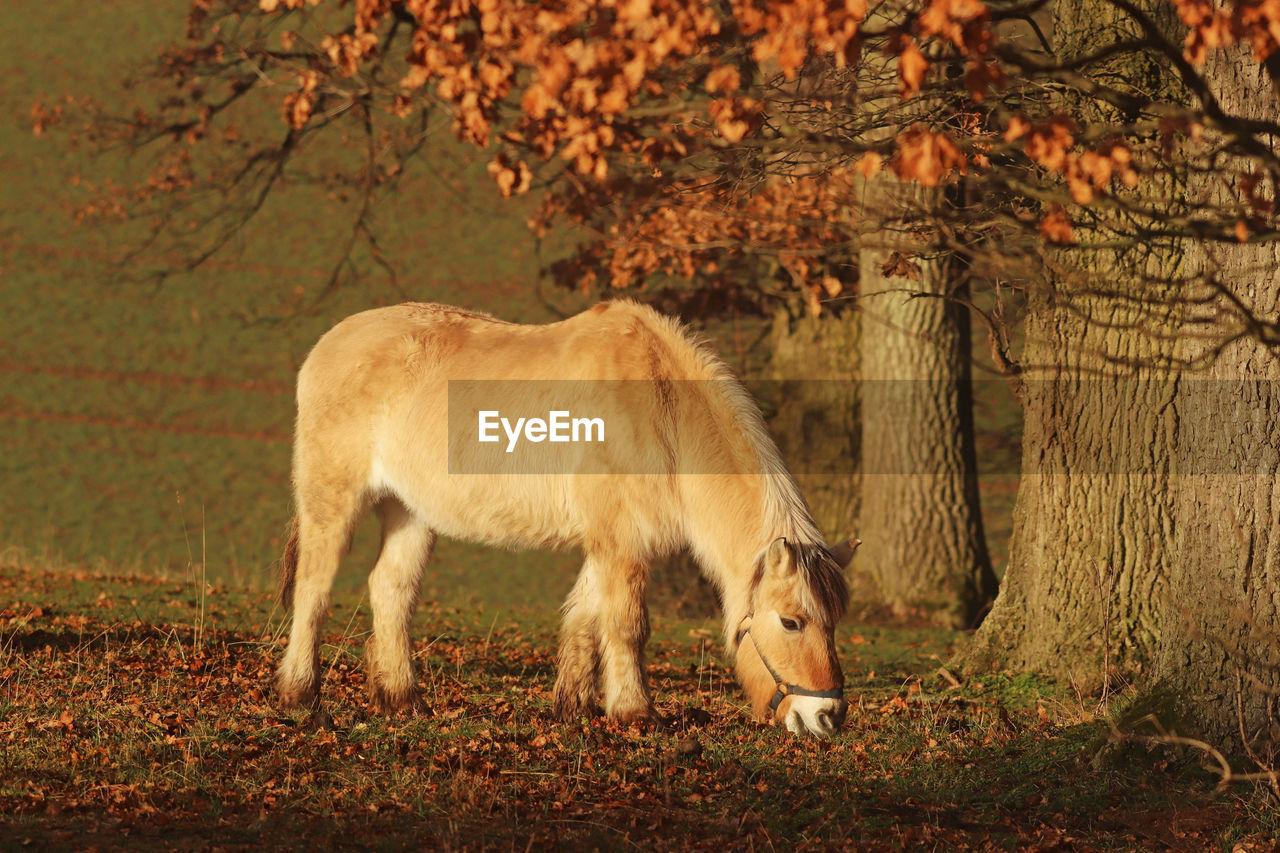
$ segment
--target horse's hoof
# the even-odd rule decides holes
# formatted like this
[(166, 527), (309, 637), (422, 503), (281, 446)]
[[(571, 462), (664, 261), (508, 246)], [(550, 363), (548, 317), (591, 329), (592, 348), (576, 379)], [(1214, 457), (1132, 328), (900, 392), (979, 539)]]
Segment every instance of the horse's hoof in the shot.
[(575, 722), (585, 717), (593, 719), (601, 718), (603, 714), (600, 708), (594, 705), (577, 706), (556, 708), (553, 711), (554, 717), (565, 724)]
[(299, 686), (277, 682), (276, 688), (277, 698), (277, 706), (282, 710), (289, 711), (303, 709), (318, 709), (318, 691), (314, 685)]
[(369, 689), (369, 703), (379, 713), (386, 716), (393, 716), (400, 713), (406, 713), (410, 715), (431, 715), (431, 710), (421, 692), (415, 686), (398, 690), (391, 690), (375, 682)]
[(609, 715), (611, 719), (623, 727), (638, 727), (644, 729), (652, 729), (662, 724), (662, 718), (652, 709), (638, 709)]
[(601, 712), (599, 705), (591, 699), (570, 693), (563, 693), (557, 692), (553, 697), (552, 707), (553, 715), (563, 722), (572, 722), (583, 716), (595, 717), (600, 716)]
[(316, 708), (309, 716), (306, 723), (306, 728), (311, 731), (332, 731), (334, 727), (334, 722), (332, 716), (326, 711), (321, 708)]

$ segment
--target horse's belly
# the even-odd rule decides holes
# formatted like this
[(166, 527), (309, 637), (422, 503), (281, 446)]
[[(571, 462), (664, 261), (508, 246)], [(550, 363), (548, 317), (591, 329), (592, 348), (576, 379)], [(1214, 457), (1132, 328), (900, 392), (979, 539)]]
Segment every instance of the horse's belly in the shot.
[(448, 475), (421, 483), (421, 487), (410, 492), (397, 489), (395, 494), (426, 524), (440, 534), (451, 538), (505, 547), (560, 548), (578, 546), (582, 540), (582, 524), (558, 484), (530, 482), (530, 475)]

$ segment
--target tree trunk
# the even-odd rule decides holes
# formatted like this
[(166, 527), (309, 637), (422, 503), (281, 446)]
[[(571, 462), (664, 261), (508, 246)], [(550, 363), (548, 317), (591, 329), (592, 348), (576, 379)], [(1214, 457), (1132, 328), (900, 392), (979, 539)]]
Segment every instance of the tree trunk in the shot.
[[(1180, 725), (1224, 748), (1261, 753), (1273, 764), (1280, 733), (1274, 706), (1280, 694), (1280, 458), (1280, 352), (1246, 336), (1227, 345), (1204, 373), (1183, 380), (1179, 396), (1180, 439), (1177, 542), (1178, 556), (1169, 584), (1169, 618), (1160, 645), (1157, 673)], [(1216, 246), (1197, 254), (1204, 264), (1204, 287), (1218, 296), (1206, 307), (1215, 317), (1217, 340), (1204, 338), (1204, 324), (1198, 324), (1196, 338), (1204, 352), (1239, 333), (1248, 323), (1239, 306), (1256, 317), (1275, 318), (1280, 310), (1280, 246), (1271, 243)], [(1211, 54), (1203, 73), (1226, 111), (1245, 118), (1273, 120), (1280, 111), (1280, 98), (1246, 46)], [(1223, 171), (1244, 165), (1227, 163), (1207, 179), (1217, 182), (1198, 194), (1207, 201), (1223, 205), (1232, 202)]]
[[(864, 541), (855, 566), (875, 579), (886, 603), (901, 615), (920, 614), (951, 627), (971, 627), (988, 606), (996, 586), (982, 527), (974, 446), (968, 314), (952, 300), (954, 257), (948, 253), (916, 260), (913, 266), (896, 267), (891, 260), (895, 251), (913, 252), (913, 239), (899, 223), (889, 222), (860, 251), (862, 470), (861, 524), (858, 534)], [(867, 180), (863, 208), (868, 216), (889, 210), (894, 217), (937, 203), (938, 191), (898, 185), (886, 174)], [(895, 226), (903, 232), (899, 240), (890, 235)]]
[[(1165, 592), (1173, 558), (1174, 498), (1169, 477), (1176, 450), (1175, 378), (1167, 367), (1171, 359), (1169, 298), (1184, 248), (1175, 242), (1134, 241), (1132, 225), (1117, 214), (1111, 222), (1095, 212), (1090, 233), (1077, 232), (1082, 243), (1129, 246), (1105, 251), (1076, 249), (1048, 253), (1044, 283), (1029, 298), (1023, 379), (1024, 424), (1022, 474), (1014, 516), (1009, 566), (993, 609), (958, 663), (968, 670), (999, 668), (1050, 673), (1093, 688), (1119, 670), (1131, 675), (1148, 668), (1159, 637)], [(1053, 31), (1059, 59), (1099, 50), (1101, 37), (1124, 38), (1132, 25), (1111, 3), (1075, 0), (1055, 6)], [(1113, 74), (1152, 90), (1165, 85), (1160, 65), (1128, 56)]]
[(1142, 369), (1124, 370), (1124, 365), (1152, 363), (1154, 342), (1126, 327), (1125, 309), (1107, 297), (1078, 292), (1089, 281), (1059, 281), (1056, 294), (1039, 293), (1031, 300), (1025, 351), (1023, 459), (1008, 570), (994, 607), (963, 656), (966, 669), (999, 668), (1050, 673), (1092, 686), (1113, 667), (1136, 670), (1148, 662), (1159, 634), (1161, 605), (1170, 564), (1173, 500), (1168, 483), (1177, 423), (1171, 407), (1177, 383)]

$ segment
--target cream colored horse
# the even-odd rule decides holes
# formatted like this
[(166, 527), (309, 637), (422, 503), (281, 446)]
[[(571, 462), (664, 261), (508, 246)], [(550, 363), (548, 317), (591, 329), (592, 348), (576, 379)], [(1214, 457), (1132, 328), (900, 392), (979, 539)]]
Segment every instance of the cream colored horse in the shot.
[[(358, 516), (372, 506), (381, 518), (384, 542), (369, 581), (374, 630), (365, 652), (372, 702), (386, 712), (411, 707), (418, 701), (409, 630), (422, 576), (437, 535), (514, 547), (581, 547), (586, 560), (564, 607), (553, 708), (563, 719), (597, 708), (599, 682), (603, 681), (603, 710), (612, 720), (629, 721), (654, 718), (643, 655), (649, 632), (646, 590), (648, 567), (655, 558), (688, 546), (722, 597), (726, 643), (758, 718), (826, 737), (840, 729), (847, 708), (832, 632), (849, 596), (842, 570), (857, 543), (828, 549), (749, 396), (722, 362), (676, 322), (631, 302), (610, 302), (558, 323), (540, 326), (511, 325), (481, 314), (438, 305), (409, 304), (364, 312), (345, 319), (321, 338), (299, 371), (294, 461), (296, 524), (283, 561), (282, 594), (293, 602), (292, 634), (276, 680), (282, 704), (293, 707), (318, 703), (320, 630), (327, 617), (331, 584)], [(544, 429), (511, 430), (511, 423), (531, 424), (532, 412), (582, 415), (601, 421), (601, 441), (586, 431), (553, 446)]]

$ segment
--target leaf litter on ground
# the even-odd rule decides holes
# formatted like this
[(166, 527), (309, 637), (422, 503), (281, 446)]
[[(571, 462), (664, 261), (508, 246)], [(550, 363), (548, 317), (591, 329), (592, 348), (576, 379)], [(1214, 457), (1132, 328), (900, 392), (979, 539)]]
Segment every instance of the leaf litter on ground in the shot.
[(994, 674), (957, 686), (936, 673), (958, 635), (883, 626), (841, 626), (836, 635), (846, 664), (851, 708), (845, 730), (832, 741), (803, 740), (753, 722), (706, 625), (657, 619), (650, 668), (663, 725), (627, 728), (594, 716), (561, 723), (549, 711), (555, 652), (554, 613), (498, 617), (427, 605), (416, 619), (417, 658), (427, 712), (387, 718), (366, 707), (361, 651), (370, 621), (362, 606), (340, 601), (325, 640), (324, 725), (307, 713), (281, 713), (273, 704), (271, 678), (283, 646), (282, 615), (264, 594), (168, 578), (123, 577), (0, 566), (0, 828), (9, 847), (118, 849), (451, 848), (715, 849), (720, 848), (1036, 850), (1264, 849), (1276, 827), (1246, 792), (1220, 793), (1172, 761), (1092, 771), (1085, 751), (1101, 726), (1071, 713), (1068, 699), (1049, 685)]

